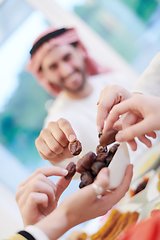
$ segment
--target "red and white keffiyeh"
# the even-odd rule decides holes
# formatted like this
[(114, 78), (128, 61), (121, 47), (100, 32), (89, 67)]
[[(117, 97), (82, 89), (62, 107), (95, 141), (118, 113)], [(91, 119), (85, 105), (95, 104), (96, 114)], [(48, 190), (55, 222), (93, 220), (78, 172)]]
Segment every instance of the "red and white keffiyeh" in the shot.
[[(89, 55), (86, 49), (80, 40), (78, 36), (77, 32), (75, 28), (67, 28), (65, 32), (58, 36), (51, 38), (47, 41), (42, 42), (38, 48), (31, 56), (31, 57), (26, 66), (26, 70), (32, 74), (37, 80), (44, 89), (51, 95), (55, 97), (57, 96), (57, 94), (62, 90), (53, 84), (50, 84), (45, 77), (42, 71), (39, 70), (42, 62), (42, 60), (47, 52), (47, 51), (51, 50), (54, 46), (66, 44), (70, 44), (76, 42), (78, 42), (80, 48), (84, 51), (85, 55), (85, 66), (87, 73), (89, 76), (98, 74), (102, 73), (106, 73), (111, 71), (110, 69), (105, 67), (101, 66), (92, 59)], [(51, 33), (57, 31), (57, 29), (51, 27), (42, 33), (35, 41), (33, 45), (34, 48), (34, 46), (38, 41), (42, 40), (42, 38)]]

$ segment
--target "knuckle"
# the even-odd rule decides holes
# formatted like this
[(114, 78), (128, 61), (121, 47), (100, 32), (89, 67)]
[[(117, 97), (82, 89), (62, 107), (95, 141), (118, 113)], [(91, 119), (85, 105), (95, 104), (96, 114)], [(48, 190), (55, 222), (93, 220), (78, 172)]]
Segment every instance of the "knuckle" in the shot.
[(40, 172), (37, 176), (37, 180), (42, 181), (46, 178), (45, 177), (43, 173), (42, 173), (42, 169), (41, 172), (41, 174)]
[(49, 130), (45, 129), (42, 129), (40, 132), (39, 136), (36, 138), (35, 142), (40, 143), (41, 139), (43, 139), (43, 137), (47, 134), (45, 133)]
[(106, 108), (106, 104), (105, 101), (100, 101), (99, 105), (98, 106), (99, 109), (103, 109)]
[(18, 192), (23, 185), (22, 184), (22, 183), (20, 183), (17, 188), (17, 190)]
[(114, 105), (112, 108), (112, 112), (118, 112), (119, 107), (117, 106), (119, 105)]
[(67, 126), (69, 122), (65, 119), (64, 118), (60, 118), (58, 121), (58, 123), (62, 128), (66, 126), (66, 124)]
[(51, 152), (53, 151), (49, 151), (45, 153), (46, 160), (47, 159), (48, 159), (52, 158), (55, 153)]
[(36, 175), (41, 175), (43, 172), (43, 168), (39, 168), (35, 170)]
[(19, 193), (18, 191), (15, 195), (15, 199), (18, 204), (19, 198)]
[(111, 89), (115, 90), (120, 89), (122, 89), (120, 88), (122, 87), (117, 84), (113, 84), (111, 87)]
[(50, 129), (54, 127), (55, 123), (56, 122), (49, 122), (48, 127), (49, 129), (50, 127)]
[(30, 200), (31, 201), (35, 201), (36, 197), (35, 199), (35, 193), (33, 192), (31, 192), (28, 197)]
[(36, 148), (39, 144), (39, 136), (35, 141)]
[[(54, 153), (61, 153), (62, 152), (62, 148), (59, 144), (55, 144), (53, 148)], [(53, 155), (53, 152), (52, 153)]]
[(46, 129), (42, 129), (40, 132), (40, 136), (43, 136), (45, 131), (46, 131)]
[(66, 121), (66, 119), (62, 118), (61, 118), (57, 121), (58, 123), (61, 122)]
[[(59, 134), (59, 135), (57, 139), (60, 144), (64, 143), (64, 142), (68, 143), (68, 142), (65, 135), (63, 134)], [(59, 143), (58, 145), (57, 143), (54, 147), (57, 149), (61, 148), (60, 147)]]
[(31, 183), (31, 185), (33, 188), (34, 189), (38, 189), (40, 184), (39, 185), (39, 181), (40, 180), (36, 179)]

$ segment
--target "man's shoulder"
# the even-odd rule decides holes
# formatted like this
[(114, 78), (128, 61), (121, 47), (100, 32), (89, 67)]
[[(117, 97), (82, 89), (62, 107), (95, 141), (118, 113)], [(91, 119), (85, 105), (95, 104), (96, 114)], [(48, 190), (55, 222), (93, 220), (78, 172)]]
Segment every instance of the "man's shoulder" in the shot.
[(116, 72), (108, 72), (110, 73), (100, 74), (99, 74), (92, 76), (89, 77), (89, 80), (91, 84), (95, 84), (93, 83), (98, 84), (96, 83), (104, 85), (112, 83), (112, 80), (119, 74)]
[(132, 83), (129, 81), (127, 80), (129, 79), (127, 75), (121, 72), (116, 71), (112, 71), (114, 72), (110, 72), (105, 74), (100, 74), (93, 76), (90, 77), (89, 80), (91, 84), (97, 86), (95, 85), (99, 85), (99, 86), (104, 88), (107, 84), (108, 85), (118, 84), (129, 89), (132, 87)]
[(70, 110), (70, 107), (72, 110), (73, 101), (66, 96), (66, 94), (60, 93), (57, 97), (52, 105), (48, 110), (48, 114), (52, 114), (63, 113)]
[(64, 105), (68, 104), (67, 103), (66, 99), (64, 99), (62, 94), (59, 96), (57, 96), (53, 103), (48, 110), (49, 111), (54, 111), (56, 109), (60, 109), (64, 107)]

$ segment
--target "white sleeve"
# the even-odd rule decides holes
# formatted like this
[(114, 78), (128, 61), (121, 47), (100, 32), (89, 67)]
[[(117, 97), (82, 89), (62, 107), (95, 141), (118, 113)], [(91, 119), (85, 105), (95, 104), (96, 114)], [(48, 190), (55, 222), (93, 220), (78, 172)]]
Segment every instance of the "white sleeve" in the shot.
[(158, 52), (152, 60), (150, 64), (145, 70), (140, 77), (132, 89), (132, 92), (139, 92), (152, 95), (159, 96), (160, 96), (160, 52)]
[(43, 231), (39, 228), (33, 225), (28, 225), (24, 230), (31, 234), (36, 240), (50, 240)]

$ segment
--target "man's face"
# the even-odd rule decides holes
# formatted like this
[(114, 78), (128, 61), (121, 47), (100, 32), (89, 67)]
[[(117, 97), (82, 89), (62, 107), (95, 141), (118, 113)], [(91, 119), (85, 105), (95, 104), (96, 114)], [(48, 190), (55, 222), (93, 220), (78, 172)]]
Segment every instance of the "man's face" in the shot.
[(41, 64), (42, 70), (46, 78), (50, 83), (54, 83), (62, 89), (64, 89), (70, 92), (75, 92), (75, 93), (82, 89), (84, 85), (86, 77), (84, 63), (84, 58), (81, 50), (78, 48), (71, 45), (63, 45), (61, 46), (57, 46), (55, 47), (50, 51), (46, 54)]

